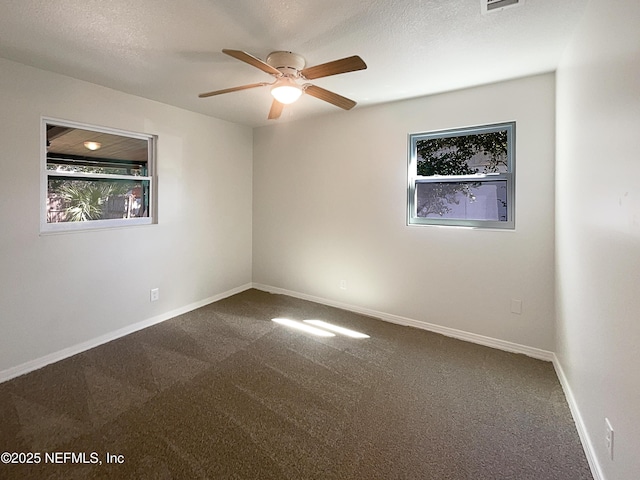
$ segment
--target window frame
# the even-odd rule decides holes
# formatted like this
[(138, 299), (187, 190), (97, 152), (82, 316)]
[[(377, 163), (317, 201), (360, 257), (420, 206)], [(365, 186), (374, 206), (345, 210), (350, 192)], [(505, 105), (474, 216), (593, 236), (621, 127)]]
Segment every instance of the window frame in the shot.
[[(157, 223), (157, 189), (156, 166), (157, 136), (155, 135), (124, 130), (42, 116), (41, 121), (41, 133), (40, 146), (41, 150), (40, 181), (40, 234), (57, 233), (127, 227), (139, 225), (149, 225)], [(47, 145), (47, 125), (52, 125), (114, 135), (135, 139), (146, 140), (148, 149), (146, 166), (147, 170), (147, 175), (135, 175), (69, 172), (58, 172), (47, 169), (48, 158)], [(55, 222), (47, 222), (48, 179), (55, 177), (76, 178), (82, 180), (132, 180), (149, 182), (148, 197), (148, 216), (122, 219), (110, 219), (79, 221)]]
[[(407, 211), (407, 225), (446, 226), (511, 230), (515, 230), (515, 161), (516, 121), (498, 123), (409, 134), (408, 139), (409, 152), (408, 157), (408, 188)], [(501, 173), (459, 175), (425, 176), (417, 175), (418, 156), (417, 149), (417, 142), (423, 140), (475, 135), (495, 132), (507, 130), (507, 172)], [(497, 181), (506, 181), (507, 193), (507, 221), (437, 218), (417, 217), (416, 185), (420, 183), (483, 183)]]

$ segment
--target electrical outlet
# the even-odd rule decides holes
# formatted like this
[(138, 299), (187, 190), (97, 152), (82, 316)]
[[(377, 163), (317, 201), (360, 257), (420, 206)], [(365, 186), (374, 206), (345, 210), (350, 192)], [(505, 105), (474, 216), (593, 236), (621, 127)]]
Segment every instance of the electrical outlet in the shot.
[(150, 301), (153, 302), (159, 300), (159, 288), (154, 288), (150, 290)]
[(614, 431), (612, 426), (608, 418), (605, 418), (606, 433), (605, 440), (606, 447), (609, 455), (610, 460), (614, 460)]
[(341, 279), (343, 280), (340, 280), (340, 289), (342, 290), (346, 290), (347, 288), (347, 281), (345, 279)]
[(518, 299), (512, 299), (511, 302), (511, 312), (518, 315), (522, 314), (522, 300)]

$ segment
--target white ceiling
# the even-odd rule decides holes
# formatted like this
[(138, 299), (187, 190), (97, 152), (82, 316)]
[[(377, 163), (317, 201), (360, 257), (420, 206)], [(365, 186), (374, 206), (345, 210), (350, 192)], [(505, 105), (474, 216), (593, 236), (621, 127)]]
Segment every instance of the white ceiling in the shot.
[[(310, 66), (353, 55), (361, 55), (369, 69), (316, 80), (315, 84), (357, 101), (356, 107), (420, 96), (555, 70), (564, 47), (588, 0), (526, 0), (524, 5), (481, 16), (480, 0), (364, 0), (103, 0), (0, 0), (0, 56), (5, 58), (248, 126), (266, 125), (271, 101), (267, 86), (199, 100), (198, 93), (273, 79), (270, 75), (221, 53), (222, 48), (244, 50), (264, 60), (271, 51), (286, 50), (302, 54)], [(307, 95), (286, 109), (277, 123), (341, 110), (334, 106)]]

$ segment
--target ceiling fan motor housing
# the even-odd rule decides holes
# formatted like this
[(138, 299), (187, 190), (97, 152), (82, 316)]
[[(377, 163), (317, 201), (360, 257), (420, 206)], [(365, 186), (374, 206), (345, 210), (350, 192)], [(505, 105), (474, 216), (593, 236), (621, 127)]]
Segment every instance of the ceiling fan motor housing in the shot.
[(300, 71), (304, 69), (306, 63), (304, 58), (300, 55), (291, 52), (283, 51), (277, 51), (269, 54), (266, 59), (266, 63), (280, 71), (284, 76), (298, 77)]

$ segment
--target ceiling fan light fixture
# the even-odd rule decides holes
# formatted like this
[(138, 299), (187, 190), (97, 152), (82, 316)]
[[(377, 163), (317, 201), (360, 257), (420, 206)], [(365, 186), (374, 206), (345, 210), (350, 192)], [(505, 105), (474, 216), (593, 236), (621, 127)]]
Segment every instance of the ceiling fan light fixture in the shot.
[(278, 80), (271, 89), (271, 95), (279, 102), (283, 104), (291, 104), (298, 100), (302, 93), (302, 88), (294, 81), (291, 78), (285, 77)]

